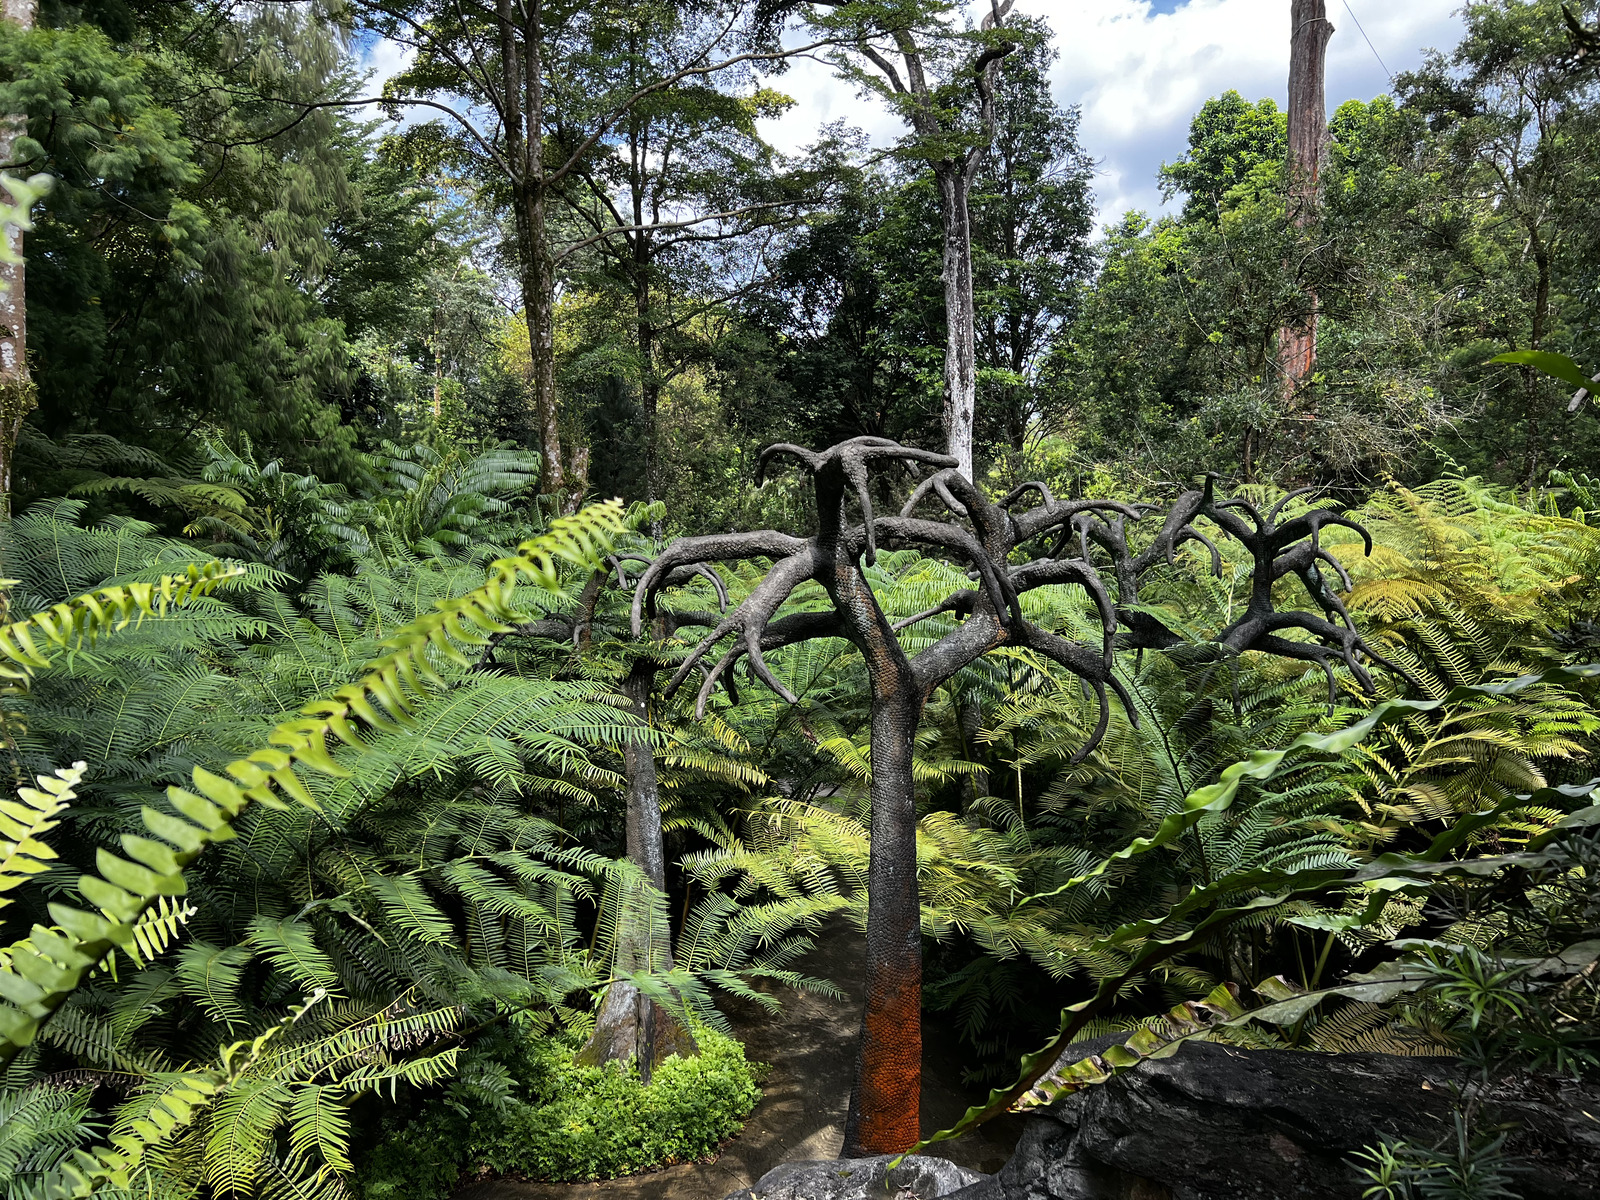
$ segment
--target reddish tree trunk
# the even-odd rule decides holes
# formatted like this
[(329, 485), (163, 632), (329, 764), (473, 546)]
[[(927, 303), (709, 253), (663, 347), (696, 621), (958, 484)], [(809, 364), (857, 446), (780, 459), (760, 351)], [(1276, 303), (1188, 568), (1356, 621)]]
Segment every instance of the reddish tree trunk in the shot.
[[(1292, 0), (1288, 122), (1288, 158), (1290, 215), (1297, 225), (1304, 226), (1315, 217), (1319, 204), (1320, 175), (1326, 158), (1328, 137), (1326, 115), (1325, 74), (1326, 50), (1334, 30), (1325, 13), (1325, 0)], [(1295, 405), (1302, 388), (1312, 379), (1316, 365), (1318, 297), (1314, 289), (1307, 288), (1307, 316), (1280, 331), (1277, 357), (1286, 399)]]
[(845, 1129), (843, 1157), (861, 1157), (902, 1152), (916, 1143), (920, 1135), (922, 954), (916, 848), (917, 820), (913, 773), (913, 742), (923, 701), (910, 680), (899, 682), (895, 663), (883, 661), (873, 670), (871, 817), (871, 836), (868, 886), (867, 991), (855, 1075)]

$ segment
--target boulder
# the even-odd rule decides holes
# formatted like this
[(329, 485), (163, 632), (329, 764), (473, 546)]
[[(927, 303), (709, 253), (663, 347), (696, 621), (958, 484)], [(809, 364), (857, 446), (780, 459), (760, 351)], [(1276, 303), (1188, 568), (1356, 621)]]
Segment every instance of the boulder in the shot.
[(784, 1164), (769, 1172), (749, 1188), (729, 1195), (726, 1200), (921, 1200), (949, 1197), (986, 1177), (937, 1157), (909, 1156), (891, 1169), (892, 1155), (869, 1158), (802, 1161)]
[[(1355, 1200), (1369, 1185), (1350, 1158), (1355, 1152), (1393, 1136), (1433, 1145), (1452, 1135), (1455, 1091), (1469, 1080), (1459, 1060), (1248, 1050), (1217, 1044), (1186, 1044), (1171, 1058), (1146, 1062), (1110, 1082), (1070, 1096), (1029, 1119), (1015, 1155), (998, 1173), (955, 1193), (954, 1200)], [(1525, 1200), (1596, 1200), (1600, 1190), (1600, 1087), (1525, 1077), (1481, 1097), (1497, 1121), (1515, 1125), (1508, 1150), (1534, 1166), (1517, 1184)], [(1062, 1056), (1072, 1062), (1104, 1048), (1102, 1043), (1079, 1043)]]

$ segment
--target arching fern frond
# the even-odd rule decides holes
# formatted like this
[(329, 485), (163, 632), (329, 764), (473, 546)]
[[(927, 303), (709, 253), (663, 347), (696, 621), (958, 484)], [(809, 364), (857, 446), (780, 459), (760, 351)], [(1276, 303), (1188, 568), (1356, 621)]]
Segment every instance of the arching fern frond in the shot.
[(210, 594), (224, 583), (244, 575), (244, 568), (216, 561), (203, 564), (191, 564), (183, 575), (164, 575), (155, 583), (133, 582), (100, 588), (0, 628), (0, 678), (25, 689), (37, 671), (52, 665), (52, 652), (70, 653), (92, 647), (101, 639), (148, 617), (163, 616), (195, 599)]

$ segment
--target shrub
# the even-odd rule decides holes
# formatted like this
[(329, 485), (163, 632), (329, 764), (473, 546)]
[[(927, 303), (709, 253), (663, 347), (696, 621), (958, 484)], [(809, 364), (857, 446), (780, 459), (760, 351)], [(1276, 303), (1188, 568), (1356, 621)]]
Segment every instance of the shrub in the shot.
[(507, 1030), (486, 1041), (466, 1061), (461, 1075), (449, 1088), (426, 1099), (410, 1119), (388, 1120), (358, 1176), (364, 1200), (421, 1200), (448, 1195), (463, 1173), (490, 1172), (562, 1181), (612, 1178), (656, 1167), (705, 1158), (741, 1128), (761, 1094), (758, 1082), (766, 1068), (748, 1062), (739, 1041), (703, 1028), (696, 1033), (703, 1052), (696, 1059), (670, 1058), (657, 1068), (648, 1087), (631, 1066), (582, 1067), (573, 1061), (580, 1042), (574, 1037), (532, 1037)]

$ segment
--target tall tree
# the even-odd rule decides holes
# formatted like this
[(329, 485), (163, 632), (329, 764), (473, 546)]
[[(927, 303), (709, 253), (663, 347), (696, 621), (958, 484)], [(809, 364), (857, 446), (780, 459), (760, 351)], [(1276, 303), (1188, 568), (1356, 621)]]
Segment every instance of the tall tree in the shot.
[(1095, 167), (1078, 143), (1079, 112), (1058, 107), (1051, 93), (1048, 70), (1056, 57), (1042, 23), (1030, 25), (1036, 34), (1004, 61), (1000, 71), (993, 142), (976, 179), (972, 203), (978, 364), (987, 377), (984, 407), (977, 420), (981, 440), (1008, 447), (1019, 460), (1041, 403), (1037, 374), (1041, 357), (1064, 322), (1070, 318), (1093, 264), (1094, 201), (1089, 187)]
[[(1446, 244), (1465, 286), (1473, 290), (1479, 311), (1470, 327), (1474, 368), (1497, 351), (1564, 348), (1594, 327), (1592, 248), (1596, 242), (1592, 200), (1600, 120), (1593, 63), (1576, 62), (1561, 0), (1497, 0), (1466, 5), (1464, 39), (1450, 55), (1431, 53), (1417, 70), (1395, 80), (1404, 108), (1425, 118), (1436, 141), (1435, 163), (1449, 201), (1454, 225)], [(1531, 488), (1542, 482), (1549, 467), (1565, 461), (1587, 465), (1576, 433), (1565, 419), (1566, 396), (1553, 383), (1527, 368), (1494, 368), (1469, 380), (1481, 389), (1482, 412), (1474, 439), (1489, 468)], [(1592, 15), (1594, 5), (1584, 4), (1580, 15)]]
[(1169, 200), (1181, 193), (1187, 196), (1182, 216), (1185, 221), (1218, 220), (1227, 191), (1245, 181), (1260, 164), (1283, 162), (1287, 151), (1287, 116), (1270, 97), (1251, 104), (1237, 90), (1230, 90), (1206, 101), (1191, 122), (1187, 151), (1174, 162), (1162, 165), (1159, 176), (1164, 197)]
[(1014, 0), (992, 0), (977, 30), (956, 29), (960, 7), (942, 0), (908, 6), (873, 0), (847, 0), (841, 3), (816, 5), (815, 23), (842, 41), (839, 61), (849, 77), (886, 99), (912, 130), (901, 146), (902, 154), (930, 166), (938, 193), (943, 238), (941, 275), (945, 302), (944, 424), (947, 450), (964, 476), (972, 478), (978, 365), (977, 361), (971, 199), (973, 186), (996, 129), (996, 91), (1001, 61), (1019, 45), (1018, 31), (1005, 26)]
[[(563, 449), (556, 388), (554, 338), (561, 202), (580, 203), (585, 173), (603, 170), (629, 133), (631, 115), (662, 103), (675, 89), (713, 87), (729, 74), (817, 49), (821, 43), (785, 47), (781, 40), (781, 14), (750, 0), (715, 0), (708, 4), (574, 0), (355, 0), (355, 9), (373, 30), (416, 53), (412, 66), (387, 84), (385, 98), (393, 108), (411, 104), (443, 115), (413, 137), (435, 139), (501, 189), (513, 217), (520, 292), (531, 346), (530, 403), (533, 431), (542, 446), (545, 492), (581, 493), (586, 471), (583, 447)], [(646, 222), (626, 220), (610, 232), (632, 231)]]
[[(597, 251), (606, 287), (621, 283), (631, 310), (644, 459), (642, 496), (650, 502), (663, 496), (658, 415), (662, 389), (697, 357), (681, 334), (699, 319), (762, 283), (765, 260), (752, 243), (790, 223), (799, 197), (783, 195), (786, 181), (779, 179), (773, 151), (760, 139), (755, 121), (782, 112), (789, 100), (765, 89), (741, 96), (719, 88), (686, 85), (668, 90), (631, 108), (620, 123), (616, 153), (579, 169), (585, 192), (570, 196), (580, 223), (592, 231), (563, 248), (557, 263), (571, 263), (592, 246)], [(637, 86), (641, 66), (674, 52), (684, 30), (655, 30), (642, 25), (631, 34), (636, 47), (629, 62)], [(743, 83), (756, 86), (755, 72), (745, 70)], [(665, 46), (654, 44), (664, 32), (672, 35)], [(723, 85), (740, 82), (731, 69)]]
[(14, 162), (56, 179), (30, 242), (28, 341), (40, 407), (30, 422), (52, 436), (107, 433), (168, 455), (191, 453), (198, 435), (246, 435), (266, 454), (331, 476), (353, 472), (354, 431), (341, 425), (337, 401), (350, 379), (347, 343), (320, 296), (333, 252), (328, 230), (350, 199), (348, 169), (368, 147), (335, 109), (313, 107), (348, 85), (337, 31), (315, 5), (151, 4), (91, 6), (97, 21), (79, 20), (80, 9), (48, 5), (33, 32), (0, 27), (0, 107), (28, 113), (28, 133), (15, 139)]
[[(1325, 14), (1325, 0), (1293, 0), (1291, 8), (1291, 37), (1288, 91), (1288, 184), (1292, 219), (1300, 228), (1314, 222), (1319, 206), (1321, 178), (1328, 147), (1325, 75), (1326, 48), (1335, 30)], [(1318, 297), (1314, 289), (1308, 289), (1306, 317), (1280, 331), (1277, 360), (1285, 395), (1292, 404), (1313, 378), (1316, 366)]]

